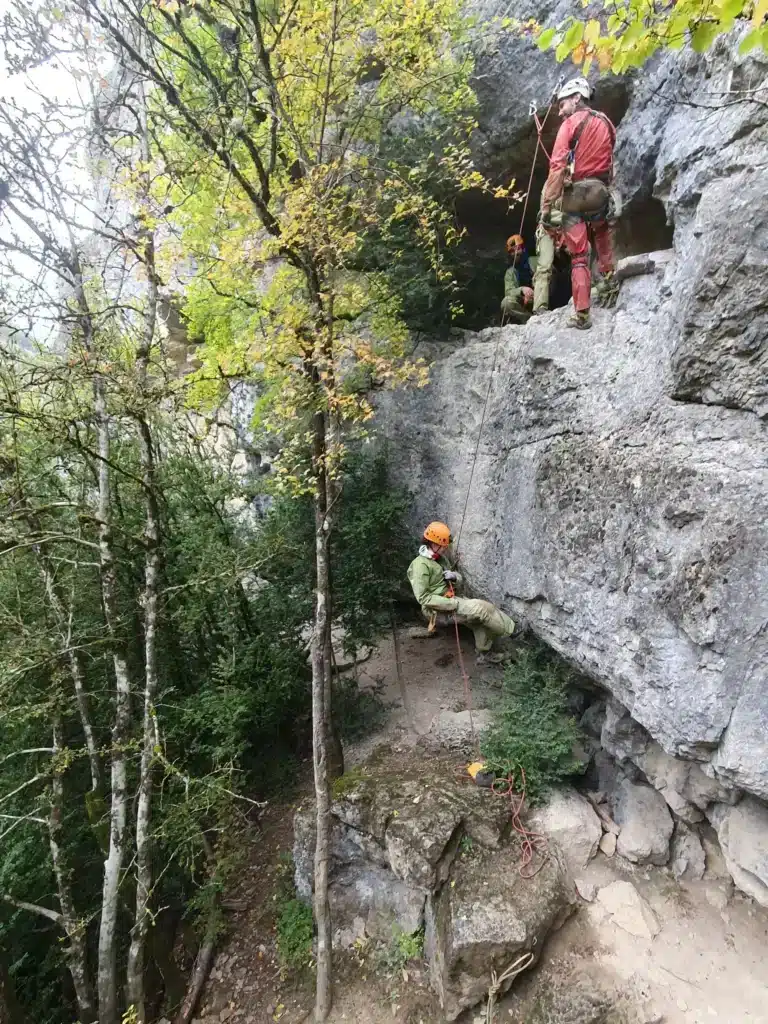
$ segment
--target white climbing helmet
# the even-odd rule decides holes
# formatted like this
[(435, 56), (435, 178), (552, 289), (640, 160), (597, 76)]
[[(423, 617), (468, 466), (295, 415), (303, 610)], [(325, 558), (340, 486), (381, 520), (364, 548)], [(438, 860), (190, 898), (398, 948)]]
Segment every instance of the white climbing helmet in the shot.
[(558, 101), (580, 93), (585, 100), (589, 100), (591, 96), (591, 89), (585, 77), (576, 77), (566, 82), (559, 91), (557, 97)]

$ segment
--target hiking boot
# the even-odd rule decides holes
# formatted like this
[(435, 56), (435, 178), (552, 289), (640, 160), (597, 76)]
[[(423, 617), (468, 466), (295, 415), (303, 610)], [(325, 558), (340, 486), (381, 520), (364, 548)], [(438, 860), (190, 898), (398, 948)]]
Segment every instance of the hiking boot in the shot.
[(592, 326), (592, 322), (589, 310), (579, 311), (568, 318), (567, 326), (570, 327), (582, 330), (589, 330)]
[(482, 652), (476, 655), (476, 663), (478, 666), (487, 665), (499, 665), (504, 663), (510, 659), (510, 655), (505, 652)]

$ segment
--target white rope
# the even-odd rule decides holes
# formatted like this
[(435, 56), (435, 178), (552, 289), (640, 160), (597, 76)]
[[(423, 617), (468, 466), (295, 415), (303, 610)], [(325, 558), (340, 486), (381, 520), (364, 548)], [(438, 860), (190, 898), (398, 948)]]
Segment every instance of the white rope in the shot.
[(494, 1018), (496, 997), (504, 984), (530, 967), (535, 959), (533, 953), (529, 952), (524, 954), (506, 968), (507, 969), (498, 977), (495, 970), (491, 969), (491, 984), (488, 991), (488, 999), (486, 1015), (486, 1024), (494, 1024)]

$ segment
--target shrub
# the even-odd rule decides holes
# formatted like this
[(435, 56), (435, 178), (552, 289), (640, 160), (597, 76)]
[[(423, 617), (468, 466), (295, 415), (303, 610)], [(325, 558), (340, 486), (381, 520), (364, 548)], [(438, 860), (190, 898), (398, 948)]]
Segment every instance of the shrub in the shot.
[(411, 933), (405, 931), (397, 925), (393, 925), (393, 938), (390, 943), (379, 951), (378, 957), (381, 968), (388, 975), (393, 975), (402, 971), (411, 960), (421, 959), (424, 954), (424, 932), (423, 928)]
[(282, 964), (287, 967), (297, 969), (307, 966), (311, 958), (313, 934), (313, 916), (311, 907), (295, 897), (282, 901), (277, 922), (277, 943), (278, 953)]
[(565, 662), (543, 645), (520, 648), (515, 662), (506, 669), (502, 685), (502, 695), (495, 711), (493, 724), (483, 738), (482, 749), (484, 757), (496, 774), (511, 775), (519, 792), (524, 784), (528, 802), (534, 804), (540, 801), (548, 788), (581, 771), (583, 766), (574, 758), (573, 748), (580, 736), (578, 726), (567, 710), (567, 685), (576, 675)]

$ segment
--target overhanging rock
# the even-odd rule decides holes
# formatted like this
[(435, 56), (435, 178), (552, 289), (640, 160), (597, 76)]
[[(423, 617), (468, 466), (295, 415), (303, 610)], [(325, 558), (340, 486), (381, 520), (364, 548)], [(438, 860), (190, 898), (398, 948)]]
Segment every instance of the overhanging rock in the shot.
[[(389, 439), (394, 476), (409, 488), (414, 498), (414, 525), (438, 517), (460, 530), (463, 567), (475, 590), (527, 620), (541, 637), (588, 674), (601, 682), (668, 753), (700, 761), (707, 772), (768, 798), (768, 730), (758, 728), (768, 715), (768, 432), (755, 412), (675, 399), (672, 360), (679, 338), (677, 298), (684, 286), (684, 258), (670, 262), (657, 261), (656, 273), (625, 280), (615, 311), (594, 310), (594, 330), (584, 333), (565, 328), (565, 311), (555, 311), (520, 327), (494, 328), (447, 343), (422, 344), (419, 353), (435, 359), (428, 388), (379, 399), (379, 427)], [(462, 519), (490, 374), (496, 366), (464, 524)], [(746, 296), (737, 315), (750, 317)]]

